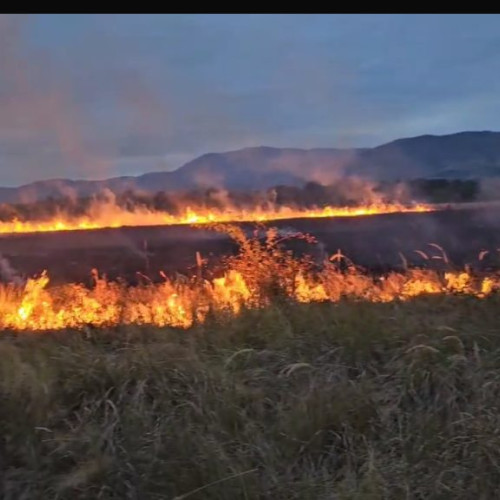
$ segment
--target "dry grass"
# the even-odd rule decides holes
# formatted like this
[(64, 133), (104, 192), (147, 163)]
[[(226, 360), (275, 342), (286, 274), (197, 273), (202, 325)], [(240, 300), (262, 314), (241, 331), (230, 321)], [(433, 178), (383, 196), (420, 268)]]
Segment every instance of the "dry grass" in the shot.
[(407, 300), (420, 295), (437, 294), (461, 294), (485, 297), (500, 291), (500, 275), (498, 271), (482, 272), (466, 268), (460, 271), (451, 266), (443, 249), (434, 244), (442, 254), (438, 256), (445, 269), (430, 265), (425, 269), (406, 268), (403, 272), (394, 271), (373, 275), (355, 265), (339, 251), (329, 258), (323, 250), (314, 258), (309, 252), (303, 253), (284, 244), (288, 239), (303, 240), (310, 244), (312, 237), (305, 235), (283, 235), (275, 228), (268, 228), (247, 237), (241, 228), (230, 225), (217, 225), (213, 228), (224, 231), (235, 240), (240, 252), (226, 257), (219, 268), (205, 269), (202, 257), (198, 253), (196, 275), (169, 277), (162, 272), (163, 281), (159, 283), (142, 274), (142, 283), (129, 287), (125, 280), (109, 281), (94, 269), (92, 287), (87, 287), (78, 283), (68, 283), (51, 287), (49, 276), (45, 271), (40, 276), (28, 279), (24, 285), (0, 284), (0, 330), (42, 331), (77, 328), (108, 328), (120, 325), (147, 325), (159, 327), (167, 326), (189, 328), (197, 323), (206, 321), (207, 315), (237, 315), (242, 308), (256, 308), (293, 301), (302, 303), (331, 301), (336, 302), (347, 299), (380, 302)]
[(134, 327), (48, 334), (4, 334), (0, 340), (0, 497), (6, 500), (31, 499), (283, 499), (494, 499), (500, 489), (500, 374), (499, 295), (485, 299), (436, 295), (402, 303), (316, 303), (295, 305), (282, 301), (261, 310), (249, 310), (234, 318), (210, 317), (206, 323), (186, 331)]

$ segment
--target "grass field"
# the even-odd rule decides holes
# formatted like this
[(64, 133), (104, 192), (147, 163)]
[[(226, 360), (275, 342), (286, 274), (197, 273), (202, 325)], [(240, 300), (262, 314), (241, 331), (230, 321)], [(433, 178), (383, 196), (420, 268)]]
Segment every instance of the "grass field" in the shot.
[(51, 334), (3, 333), (0, 339), (0, 498), (4, 499), (284, 499), (497, 499), (500, 486), (500, 297), (495, 294), (487, 298), (433, 295), (406, 302), (378, 303), (356, 302), (293, 304), (283, 299), (264, 309), (250, 310), (231, 318), (214, 317), (189, 330), (123, 327), (112, 330), (63, 331)]

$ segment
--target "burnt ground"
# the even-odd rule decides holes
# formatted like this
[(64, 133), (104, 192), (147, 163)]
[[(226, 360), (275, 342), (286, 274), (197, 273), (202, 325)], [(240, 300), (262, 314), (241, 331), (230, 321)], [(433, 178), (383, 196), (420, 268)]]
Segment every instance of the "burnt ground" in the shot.
[[(131, 282), (136, 281), (140, 272), (156, 278), (160, 270), (170, 273), (193, 273), (196, 251), (200, 251), (210, 267), (223, 255), (235, 251), (236, 247), (228, 237), (209, 230), (184, 226), (156, 226), (49, 233), (41, 233), (4, 236), (0, 237), (0, 254), (20, 276), (32, 276), (47, 268), (53, 283), (73, 281), (88, 283), (92, 267), (112, 278), (122, 277)], [(445, 249), (451, 266), (462, 267), (466, 264), (482, 268), (500, 266), (500, 207), (489, 208), (454, 209), (429, 213), (411, 213), (345, 218), (300, 219), (276, 221), (271, 225), (312, 234), (324, 245), (325, 251), (331, 254), (340, 249), (357, 264), (374, 271), (402, 268), (401, 253), (410, 265), (442, 265), (442, 260), (432, 259), (441, 253), (427, 244), (436, 243)], [(430, 259), (426, 260), (414, 250), (424, 250)], [(478, 256), (483, 249), (490, 251), (480, 262)], [(0, 264), (5, 279), (7, 263), (4, 259)], [(319, 247), (309, 249), (319, 258), (321, 253)], [(252, 229), (256, 224), (246, 223), (245, 228)]]

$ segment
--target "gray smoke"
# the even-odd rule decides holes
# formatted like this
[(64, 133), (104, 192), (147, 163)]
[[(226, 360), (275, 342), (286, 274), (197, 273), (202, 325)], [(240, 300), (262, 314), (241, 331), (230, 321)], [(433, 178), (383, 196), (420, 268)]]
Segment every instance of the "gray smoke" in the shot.
[(20, 286), (24, 285), (25, 281), (12, 266), (8, 260), (8, 259), (4, 257), (0, 253), (0, 278), (4, 281), (15, 284)]

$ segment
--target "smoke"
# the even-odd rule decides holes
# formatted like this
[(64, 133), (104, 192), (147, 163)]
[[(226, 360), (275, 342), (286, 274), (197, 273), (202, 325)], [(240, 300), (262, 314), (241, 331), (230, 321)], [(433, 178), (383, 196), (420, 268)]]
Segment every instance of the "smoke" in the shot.
[(485, 201), (491, 201), (500, 200), (500, 178), (489, 178), (485, 179), (483, 178), (479, 180), (479, 196), (480, 200)]
[(383, 202), (383, 195), (376, 190), (377, 186), (374, 182), (362, 178), (354, 177), (350, 177), (337, 181), (335, 185), (340, 195), (354, 202), (366, 204), (371, 204)]
[(17, 185), (35, 180), (64, 178), (81, 179), (101, 179), (113, 176), (121, 166), (120, 158), (157, 155), (159, 163), (165, 152), (165, 135), (168, 131), (167, 107), (139, 72), (113, 66), (109, 48), (103, 45), (111, 40), (97, 36), (103, 44), (98, 48), (90, 37), (83, 39), (79, 48), (73, 48), (84, 69), (67, 66), (64, 59), (30, 45), (28, 31), (33, 20), (29, 15), (0, 15), (0, 110), (0, 164), (3, 185)]
[(19, 286), (24, 284), (24, 280), (12, 266), (8, 260), (8, 259), (4, 257), (0, 254), (0, 277), (2, 280)]
[(211, 190), (208, 197), (210, 202), (214, 203), (218, 207), (231, 207), (233, 204), (233, 200), (231, 200), (230, 194), (227, 190), (223, 189), (218, 189), (216, 190)]
[[(22, 169), (23, 178), (55, 176), (63, 163), (73, 176), (81, 176), (84, 172), (92, 174), (92, 166), (96, 164), (85, 146), (83, 134), (83, 116), (73, 101), (69, 82), (64, 80), (63, 73), (54, 71), (53, 63), (46, 54), (28, 48), (24, 41), (24, 30), (30, 20), (29, 16), (19, 16), (1, 15), (0, 20), (0, 62), (2, 69), (0, 76), (0, 107), (2, 111), (0, 118), (0, 141), (4, 147), (4, 176), (11, 182), (20, 177), (17, 168)], [(17, 167), (11, 171), (5, 169), (12, 166)]]
[(405, 183), (398, 183), (385, 185), (363, 177), (350, 176), (338, 177), (333, 183), (324, 185), (324, 190), (328, 198), (327, 202), (331, 204), (340, 206), (347, 205), (372, 205), (388, 203), (396, 203), (405, 204), (412, 201), (408, 187)]

